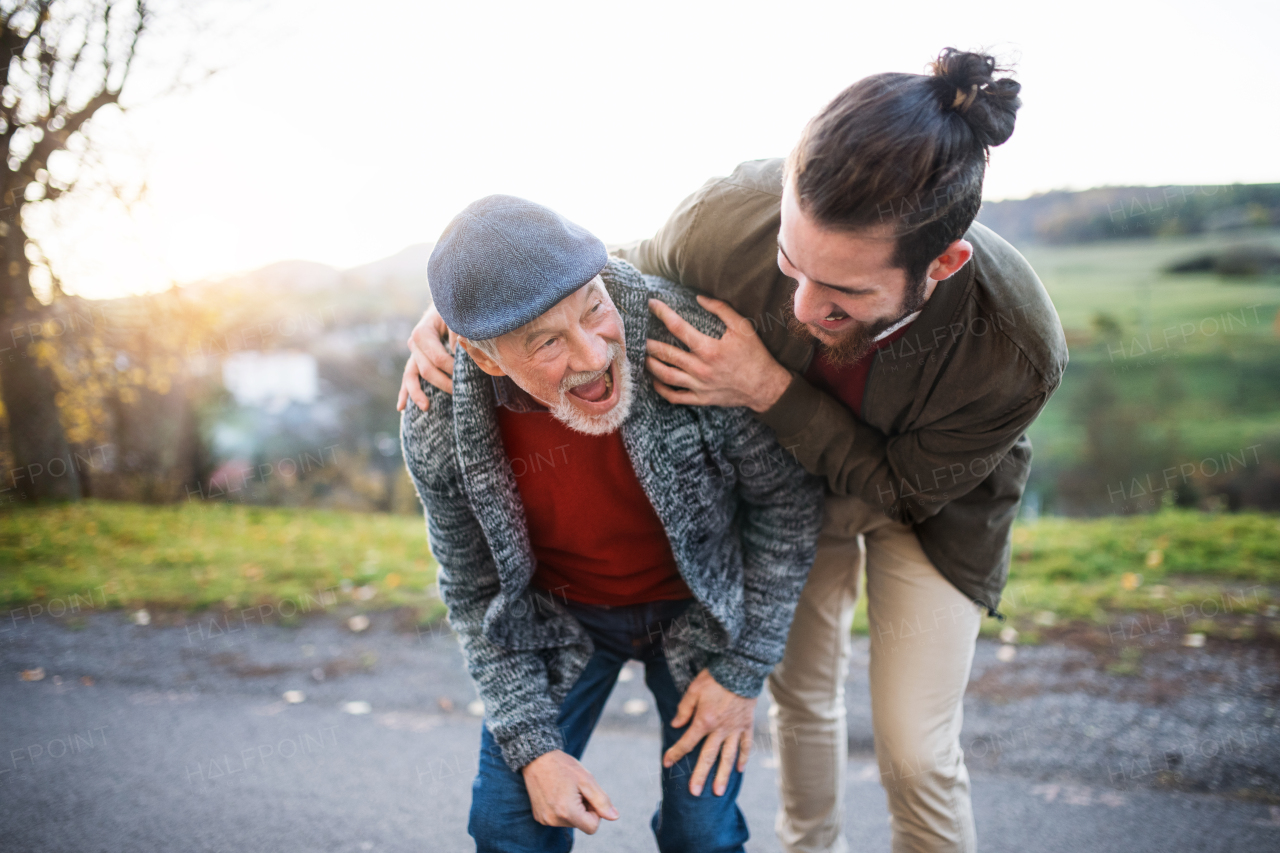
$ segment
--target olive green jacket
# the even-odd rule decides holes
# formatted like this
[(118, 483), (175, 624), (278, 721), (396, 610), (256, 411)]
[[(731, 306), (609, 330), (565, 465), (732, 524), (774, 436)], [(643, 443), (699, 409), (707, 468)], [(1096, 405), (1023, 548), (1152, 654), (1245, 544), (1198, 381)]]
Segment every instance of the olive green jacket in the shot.
[(831, 493), (858, 496), (896, 520), (913, 525), (927, 557), (959, 590), (995, 614), (1008, 574), (1010, 529), (1030, 471), (1031, 445), (1024, 433), (1061, 381), (1068, 356), (1060, 321), (1045, 289), (1024, 257), (995, 233), (976, 222), (964, 236), (974, 247), (973, 259), (951, 278), (940, 282), (903, 338), (878, 352), (867, 383), (861, 416), (801, 378), (814, 354), (813, 342), (788, 332), (788, 311), (796, 282), (781, 273), (776, 262), (783, 160), (743, 162), (728, 178), (713, 178), (679, 206), (655, 237), (615, 251), (645, 273), (666, 277), (725, 300), (753, 322), (769, 351), (794, 374), (789, 387), (773, 407), (759, 416), (811, 472), (823, 476)]

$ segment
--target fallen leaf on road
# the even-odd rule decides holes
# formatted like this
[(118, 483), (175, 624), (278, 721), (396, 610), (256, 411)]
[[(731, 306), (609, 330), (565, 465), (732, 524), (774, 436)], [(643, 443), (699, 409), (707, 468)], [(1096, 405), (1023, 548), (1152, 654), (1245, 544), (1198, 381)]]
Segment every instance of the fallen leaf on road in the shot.
[(140, 609), (131, 614), (131, 618), (135, 625), (146, 626), (150, 624), (151, 620), (151, 616), (148, 610), (144, 609)]
[(83, 676), (79, 679), (83, 686), (91, 686), (95, 683), (93, 678), (89, 676)]
[(21, 680), (31, 682), (43, 680), (45, 677), (45, 671), (41, 668), (37, 667), (32, 669), (21, 671)]
[(1190, 633), (1183, 636), (1183, 647), (1194, 648), (1204, 648), (1206, 639), (1205, 634), (1201, 633)]
[(446, 713), (452, 712), (454, 708), (454, 702), (448, 697), (443, 696), (438, 698), (438, 706)]
[(369, 618), (363, 614), (358, 614), (347, 619), (348, 628), (354, 632), (361, 632), (367, 629), (370, 624)]

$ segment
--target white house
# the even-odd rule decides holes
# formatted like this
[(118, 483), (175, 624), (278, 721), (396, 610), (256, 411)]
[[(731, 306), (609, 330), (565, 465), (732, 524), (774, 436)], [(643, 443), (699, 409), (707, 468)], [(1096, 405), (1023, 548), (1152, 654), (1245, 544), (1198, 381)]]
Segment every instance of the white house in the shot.
[(222, 366), (223, 384), (232, 394), (238, 404), (280, 410), (292, 402), (309, 404), (315, 401), (318, 391), (318, 376), (316, 359), (308, 353), (292, 351), (244, 351), (231, 354), (224, 358)]

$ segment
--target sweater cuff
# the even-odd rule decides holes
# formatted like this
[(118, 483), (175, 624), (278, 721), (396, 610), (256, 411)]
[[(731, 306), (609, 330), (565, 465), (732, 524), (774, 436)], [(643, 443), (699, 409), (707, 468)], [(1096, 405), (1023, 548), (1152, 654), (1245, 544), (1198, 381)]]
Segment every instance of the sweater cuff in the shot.
[(503, 758), (514, 772), (519, 773), (523, 767), (542, 755), (555, 750), (564, 750), (564, 742), (558, 729), (537, 727), (529, 729), (500, 743)]
[(772, 667), (763, 667), (758, 663), (727, 652), (715, 656), (708, 662), (707, 669), (716, 682), (722, 687), (744, 698), (755, 698), (761, 693), (765, 679)]
[(796, 435), (803, 431), (818, 412), (821, 404), (822, 392), (815, 388), (798, 374), (793, 371), (791, 382), (780, 398), (768, 410), (757, 414), (758, 419), (771, 428), (780, 439)]

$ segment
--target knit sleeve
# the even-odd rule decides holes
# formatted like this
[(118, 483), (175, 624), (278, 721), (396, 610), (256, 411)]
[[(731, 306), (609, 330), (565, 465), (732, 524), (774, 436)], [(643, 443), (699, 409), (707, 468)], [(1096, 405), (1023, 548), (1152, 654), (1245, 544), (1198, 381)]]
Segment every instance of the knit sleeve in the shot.
[(402, 423), (402, 443), (407, 467), (426, 513), (428, 542), (439, 566), (437, 581), (451, 627), (458, 635), (470, 674), (485, 708), (486, 725), (502, 749), (504, 760), (516, 771), (544, 753), (565, 747), (557, 724), (558, 704), (551, 699), (547, 659), (535, 651), (508, 649), (489, 639), (485, 632), (485, 616), (501, 589), (497, 566), (480, 523), (473, 512), (461, 480), (453, 443), (452, 396), (422, 383), (431, 403), (425, 414), (415, 406), (407, 406)]

